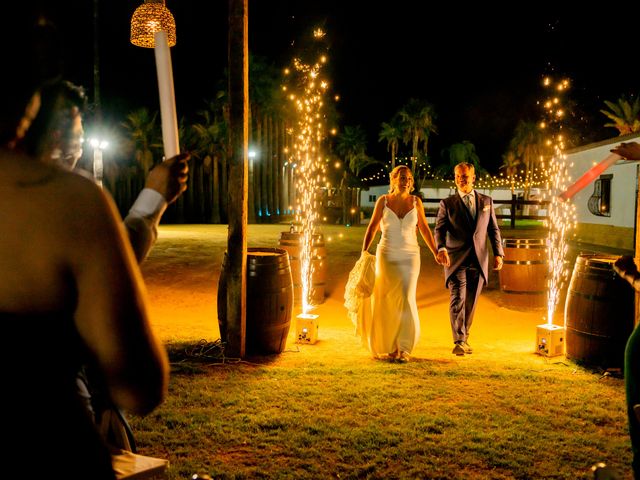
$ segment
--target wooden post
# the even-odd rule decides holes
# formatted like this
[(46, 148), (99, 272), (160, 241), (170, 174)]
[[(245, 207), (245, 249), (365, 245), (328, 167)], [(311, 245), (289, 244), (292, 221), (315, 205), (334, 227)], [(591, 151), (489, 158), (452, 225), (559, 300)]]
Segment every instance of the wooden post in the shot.
[[(635, 260), (636, 266), (640, 266), (640, 165), (636, 170), (637, 181), (636, 192), (636, 208), (635, 231)], [(635, 326), (637, 327), (640, 323), (640, 293), (636, 291), (635, 294)]]
[(511, 229), (515, 229), (516, 219), (517, 197), (515, 194), (512, 194), (511, 208), (510, 211), (510, 227)]
[(244, 358), (245, 352), (246, 322), (246, 270), (247, 240), (248, 126), (249, 111), (248, 82), (248, 0), (229, 0), (229, 40), (228, 53), (229, 75), (229, 140), (230, 150), (228, 204), (228, 242), (227, 247), (229, 266), (227, 281), (227, 322), (228, 340), (226, 348), (227, 356)]

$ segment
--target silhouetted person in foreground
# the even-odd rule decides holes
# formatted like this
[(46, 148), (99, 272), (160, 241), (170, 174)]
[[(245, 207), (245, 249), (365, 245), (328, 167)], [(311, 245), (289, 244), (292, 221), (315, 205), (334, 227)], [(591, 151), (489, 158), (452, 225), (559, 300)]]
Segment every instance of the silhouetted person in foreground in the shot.
[(76, 387), (76, 375), (83, 362), (96, 364), (115, 406), (141, 415), (152, 411), (165, 397), (168, 381), (168, 365), (166, 353), (149, 326), (142, 279), (112, 200), (91, 180), (65, 170), (58, 165), (73, 165), (81, 155), (83, 92), (67, 82), (55, 81), (42, 87), (32, 100), (9, 146), (0, 151), (0, 261), (0, 319), (3, 323), (5, 343), (1, 353), (5, 371), (3, 382), (3, 411), (12, 417), (12, 422), (5, 422), (4, 432), (10, 440), (4, 454), (15, 466), (33, 468), (33, 462), (68, 479), (114, 479), (109, 452), (95, 428)]
[[(636, 327), (628, 340), (625, 351), (625, 359), (624, 370), (629, 428), (633, 457), (632, 465), (635, 478), (640, 480), (640, 387), (639, 383), (640, 377), (640, 330), (637, 325), (636, 318)], [(640, 293), (640, 275), (632, 257), (621, 257), (614, 265), (614, 269), (619, 275), (630, 283), (636, 291)], [(640, 160), (640, 144), (633, 142), (623, 143), (610, 151), (630, 160)]]

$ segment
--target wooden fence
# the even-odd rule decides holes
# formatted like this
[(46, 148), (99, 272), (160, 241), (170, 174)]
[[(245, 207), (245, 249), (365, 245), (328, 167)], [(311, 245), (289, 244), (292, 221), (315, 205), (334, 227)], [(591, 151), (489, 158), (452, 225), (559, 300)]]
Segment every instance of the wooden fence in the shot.
[[(493, 200), (494, 205), (509, 205), (509, 214), (496, 214), (497, 219), (510, 219), (510, 227), (515, 229), (516, 220), (545, 220), (547, 217), (547, 211), (542, 215), (538, 214), (534, 215), (526, 215), (522, 214), (524, 205), (534, 205), (539, 207), (546, 206), (550, 203), (549, 201), (529, 200), (524, 200), (513, 194), (511, 200)], [(434, 203), (438, 204), (442, 199), (429, 198), (427, 199), (423, 199), (423, 203)], [(425, 215), (435, 217), (437, 214), (437, 209), (433, 210), (425, 209)]]

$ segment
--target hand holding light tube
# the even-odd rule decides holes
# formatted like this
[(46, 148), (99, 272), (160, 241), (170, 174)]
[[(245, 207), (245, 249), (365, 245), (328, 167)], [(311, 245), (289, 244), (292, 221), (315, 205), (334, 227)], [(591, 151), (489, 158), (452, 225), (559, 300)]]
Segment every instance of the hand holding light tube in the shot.
[(586, 172), (573, 184), (564, 192), (559, 195), (559, 198), (566, 201), (569, 200), (593, 181), (608, 168), (623, 158), (619, 154), (612, 153), (599, 163)]

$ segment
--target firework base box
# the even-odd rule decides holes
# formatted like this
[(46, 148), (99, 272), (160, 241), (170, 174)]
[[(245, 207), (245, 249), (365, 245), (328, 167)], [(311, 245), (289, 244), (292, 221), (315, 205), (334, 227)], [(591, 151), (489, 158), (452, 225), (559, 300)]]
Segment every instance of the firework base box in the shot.
[(112, 454), (112, 464), (117, 480), (167, 480), (166, 471), (168, 465), (168, 460), (139, 455), (126, 451), (121, 451), (116, 454)]
[(537, 326), (536, 345), (536, 353), (548, 357), (552, 357), (562, 355), (564, 354), (565, 338), (565, 327), (554, 325), (545, 324)]
[(305, 313), (301, 313), (296, 318), (296, 343), (305, 344), (315, 344), (318, 338), (318, 315)]

